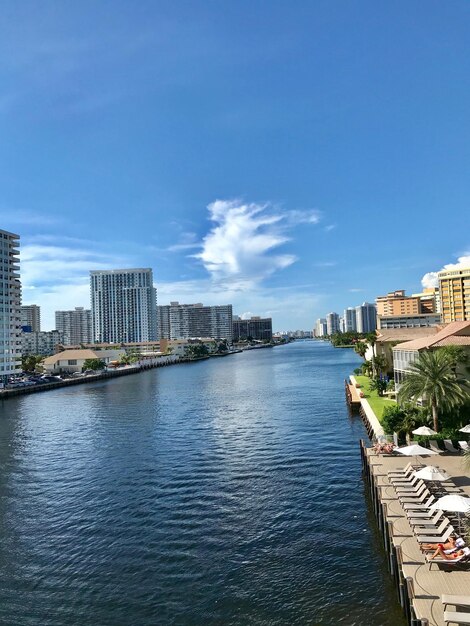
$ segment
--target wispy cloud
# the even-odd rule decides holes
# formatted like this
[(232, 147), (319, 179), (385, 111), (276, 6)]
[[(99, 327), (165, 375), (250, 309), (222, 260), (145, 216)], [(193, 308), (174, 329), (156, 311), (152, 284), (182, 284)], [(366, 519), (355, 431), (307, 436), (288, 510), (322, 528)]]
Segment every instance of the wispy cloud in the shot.
[(281, 211), (270, 204), (244, 203), (238, 200), (218, 200), (208, 206), (210, 219), (214, 226), (202, 241), (202, 251), (193, 256), (202, 262), (214, 281), (223, 283), (230, 281), (230, 286), (243, 290), (250, 289), (279, 270), (285, 269), (297, 260), (296, 255), (274, 253), (275, 250), (290, 241), (289, 231), (299, 224), (316, 224), (320, 218), (317, 211)]
[(348, 291), (352, 293), (358, 293), (363, 292), (366, 290), (362, 288), (349, 288)]
[[(470, 267), (470, 252), (465, 252), (462, 256), (458, 257), (457, 262), (444, 265), (444, 267), (440, 271), (445, 270), (462, 269)], [(438, 287), (438, 272), (428, 272), (422, 277), (421, 282), (423, 288), (433, 288)]]
[(29, 225), (34, 226), (49, 226), (60, 223), (62, 220), (58, 217), (53, 215), (47, 215), (38, 211), (14, 208), (10, 208), (0, 207), (0, 219), (2, 224), (6, 227), (13, 228), (17, 226)]
[(57, 245), (55, 237), (43, 237), (25, 241), (21, 248), (21, 276), (23, 292), (23, 302), (40, 304), (44, 329), (54, 328), (55, 320), (55, 310), (84, 306), (90, 307), (89, 274), (90, 269), (105, 269), (122, 266), (129, 266), (130, 261), (127, 257), (95, 251), (101, 248), (97, 242), (62, 237), (62, 245)]

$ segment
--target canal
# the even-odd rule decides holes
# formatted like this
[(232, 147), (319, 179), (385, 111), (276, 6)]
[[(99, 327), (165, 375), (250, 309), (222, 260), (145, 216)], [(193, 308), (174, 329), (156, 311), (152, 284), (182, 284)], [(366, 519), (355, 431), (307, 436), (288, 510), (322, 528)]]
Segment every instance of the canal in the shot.
[(281, 347), (247, 352), (224, 358), (148, 371), (137, 375), (9, 399), (0, 405), (0, 624), (45, 626), (72, 625), (291, 625), (400, 626), (404, 623), (386, 567), (386, 561), (364, 491), (358, 440), (366, 434), (359, 418), (349, 416), (345, 402), (343, 380), (360, 361), (350, 349), (335, 349), (325, 342), (301, 341)]

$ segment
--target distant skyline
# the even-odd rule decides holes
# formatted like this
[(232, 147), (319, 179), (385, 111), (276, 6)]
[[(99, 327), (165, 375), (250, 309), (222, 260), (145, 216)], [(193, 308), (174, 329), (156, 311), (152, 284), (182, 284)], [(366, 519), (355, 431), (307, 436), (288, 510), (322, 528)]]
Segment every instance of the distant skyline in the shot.
[(431, 0), (381, 4), (371, 1), (251, 2), (116, 2), (111, 3), (4, 2), (0, 33), (0, 228), (21, 234), (23, 302), (40, 304), (44, 329), (54, 329), (54, 311), (90, 305), (89, 270), (116, 268), (152, 267), (160, 305), (172, 301), (233, 305), (234, 314), (271, 316), (274, 329), (312, 329), (316, 319), (398, 288), (416, 292), (435, 283), (435, 272), (450, 264), (470, 265), (469, 205), (470, 191), (470, 84), (470, 3), (460, 0), (448, 4)]

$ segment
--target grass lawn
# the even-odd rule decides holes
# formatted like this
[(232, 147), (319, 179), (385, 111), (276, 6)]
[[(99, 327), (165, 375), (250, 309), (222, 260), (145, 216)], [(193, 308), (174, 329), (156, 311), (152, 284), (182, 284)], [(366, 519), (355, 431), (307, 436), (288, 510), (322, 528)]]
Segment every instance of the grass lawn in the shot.
[(386, 397), (379, 397), (377, 391), (373, 390), (370, 390), (370, 379), (366, 376), (359, 376), (355, 375), (355, 379), (361, 386), (361, 391), (363, 391), (364, 395), (379, 421), (381, 421), (384, 408), (387, 406), (396, 405), (396, 402)]

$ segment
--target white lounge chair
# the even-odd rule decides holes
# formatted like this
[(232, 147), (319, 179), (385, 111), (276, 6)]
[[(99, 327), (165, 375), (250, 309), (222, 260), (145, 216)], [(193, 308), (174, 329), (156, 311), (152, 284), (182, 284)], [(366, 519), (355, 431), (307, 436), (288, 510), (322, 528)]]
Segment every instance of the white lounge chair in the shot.
[(425, 488), (418, 494), (413, 496), (407, 495), (399, 495), (399, 499), (402, 506), (405, 504), (422, 504), (431, 494), (427, 488)]
[(444, 440), (443, 441), (444, 445), (447, 451), (453, 453), (458, 453), (459, 451), (458, 449), (454, 447), (452, 441), (448, 439)]
[(387, 473), (387, 474), (389, 478), (396, 477), (403, 477), (410, 476), (412, 475), (414, 471), (414, 467), (410, 461), (402, 470), (391, 471)]
[(394, 486), (395, 489), (398, 494), (409, 495), (407, 494), (412, 495), (418, 492), (424, 486), (426, 486), (424, 482), (420, 479), (419, 479), (416, 484), (412, 485), (402, 486)]
[[(465, 613), (453, 611), (444, 611), (444, 620), (445, 624), (449, 624), (449, 623), (469, 625), (470, 623), (470, 613)], [(455, 560), (451, 562), (449, 561), (441, 561), (447, 563), (445, 564), (457, 562)]]
[(435, 526), (437, 522), (439, 522), (444, 515), (442, 510), (431, 510), (432, 516), (426, 518), (422, 516), (417, 517), (409, 516), (408, 520), (411, 526)]
[[(432, 564), (454, 566), (458, 564), (465, 563), (469, 562), (470, 556), (470, 548), (464, 547), (462, 549), (464, 553), (463, 555), (454, 559), (448, 559), (440, 558), (430, 559), (431, 554), (426, 554), (425, 558), (429, 565), (431, 570)], [(449, 601), (445, 603), (443, 598), (444, 605), (449, 604), (454, 604), (455, 607), (457, 604), (451, 601), (450, 598), (455, 599), (457, 597), (448, 595), (444, 597), (446, 597)], [(449, 618), (444, 617), (444, 621), (456, 621), (455, 619)], [(464, 602), (469, 596), (460, 596)], [(459, 614), (467, 616), (470, 620), (470, 613), (463, 614), (459, 613)], [(464, 623), (470, 624), (470, 621), (467, 622), (457, 622), (458, 623)], [(465, 604), (462, 604), (458, 606), (469, 606)]]
[(444, 518), (440, 523), (438, 527), (435, 526), (417, 525), (413, 528), (415, 534), (423, 533), (427, 533), (429, 535), (437, 535), (439, 536), (446, 531), (446, 530), (450, 525), (448, 518)]
[(429, 440), (429, 448), (433, 451), (439, 454), (442, 454), (443, 451), (442, 450), (439, 446), (436, 440)]
[(454, 529), (452, 525), (449, 525), (446, 529), (441, 536), (431, 534), (425, 535), (415, 535), (419, 543), (444, 543), (448, 540)]
[(435, 498), (433, 495), (429, 495), (422, 503), (417, 502), (413, 502), (403, 503), (402, 506), (406, 513), (411, 513), (410, 514), (414, 511), (429, 511), (429, 506), (435, 502)]
[(458, 443), (462, 451), (468, 451), (470, 448), (469, 443), (466, 441), (459, 441)]

